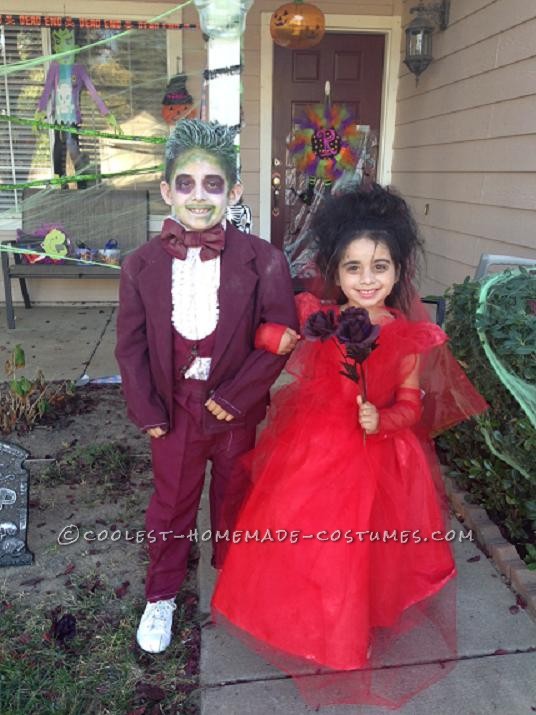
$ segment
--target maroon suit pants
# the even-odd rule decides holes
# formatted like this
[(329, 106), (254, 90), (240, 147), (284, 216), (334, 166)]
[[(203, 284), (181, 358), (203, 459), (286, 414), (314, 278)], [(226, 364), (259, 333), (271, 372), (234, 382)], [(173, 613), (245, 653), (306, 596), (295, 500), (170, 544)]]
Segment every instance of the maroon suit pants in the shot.
[(244, 494), (246, 476), (237, 466), (237, 457), (254, 447), (255, 427), (234, 428), (226, 432), (208, 436), (202, 433), (201, 420), (206, 394), (205, 383), (195, 380), (183, 381), (175, 397), (174, 427), (165, 436), (151, 440), (154, 488), (146, 516), (146, 528), (148, 533), (149, 563), (145, 586), (146, 598), (152, 602), (175, 597), (186, 575), (189, 550), (194, 539), (187, 536), (195, 529), (197, 513), (204, 483), (207, 461), (212, 463), (210, 490), (209, 495), (213, 553), (213, 563), (220, 567), (219, 553), (224, 554), (226, 544), (222, 540), (220, 549), (214, 538), (215, 532), (230, 527), (229, 519), (223, 516), (223, 509), (234, 503)]

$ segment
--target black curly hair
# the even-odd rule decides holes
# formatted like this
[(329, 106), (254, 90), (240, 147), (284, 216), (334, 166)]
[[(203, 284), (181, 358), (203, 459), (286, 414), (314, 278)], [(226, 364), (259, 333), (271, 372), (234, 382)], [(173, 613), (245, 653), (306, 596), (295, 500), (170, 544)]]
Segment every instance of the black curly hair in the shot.
[(389, 250), (398, 273), (398, 280), (385, 304), (408, 313), (415, 291), (412, 282), (416, 275), (418, 263), (423, 251), (423, 243), (418, 231), (416, 223), (405, 200), (391, 188), (373, 184), (351, 189), (347, 188), (327, 198), (314, 215), (311, 228), (315, 236), (317, 250), (316, 262), (324, 277), (329, 291), (332, 296), (337, 290), (335, 285), (338, 267), (347, 246), (357, 238), (366, 237), (376, 242), (385, 244)]

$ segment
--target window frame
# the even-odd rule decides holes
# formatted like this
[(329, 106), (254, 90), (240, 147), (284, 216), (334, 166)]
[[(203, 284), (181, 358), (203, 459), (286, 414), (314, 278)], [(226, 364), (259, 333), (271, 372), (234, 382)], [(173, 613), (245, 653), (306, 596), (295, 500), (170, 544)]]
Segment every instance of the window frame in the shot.
[[(182, 53), (183, 49), (182, 30), (166, 30), (166, 52), (167, 82), (175, 74), (182, 71), (183, 59)], [(11, 218), (3, 218), (0, 212), (0, 233), (4, 231), (13, 231), (22, 227), (22, 217), (20, 207), (10, 209)], [(50, 56), (52, 52), (51, 27), (41, 27), (41, 41), (43, 56)], [(165, 210), (160, 214), (153, 214), (149, 216), (149, 231), (156, 231), (160, 229)], [(136, 12), (122, 12), (123, 19), (134, 20), (148, 20), (147, 15)], [(50, 175), (53, 176), (53, 153), (54, 131), (49, 128)], [(182, 23), (182, 10), (178, 10), (167, 17), (162, 21), (172, 23)], [(72, 16), (87, 19), (97, 17), (100, 13), (74, 10)], [(13, 13), (17, 14), (21, 9), (14, 6), (3, 9), (5, 14)], [(51, 63), (44, 63), (45, 77)], [(62, 14), (49, 11), (43, 16)], [(151, 14), (152, 18), (161, 8), (156, 9)], [(154, 32), (151, 30), (139, 30), (139, 32)]]

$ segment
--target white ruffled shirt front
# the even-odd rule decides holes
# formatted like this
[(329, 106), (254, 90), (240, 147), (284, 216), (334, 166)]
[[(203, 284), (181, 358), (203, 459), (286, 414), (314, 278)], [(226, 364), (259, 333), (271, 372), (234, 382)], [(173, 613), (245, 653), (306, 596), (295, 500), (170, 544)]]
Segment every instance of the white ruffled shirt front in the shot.
[[(172, 262), (172, 322), (175, 329), (185, 338), (198, 341), (209, 335), (215, 330), (219, 316), (218, 294), (220, 283), (220, 256), (204, 262), (200, 258), (201, 247), (188, 247), (185, 261), (175, 258)], [(185, 379), (208, 380), (211, 358), (198, 356), (185, 374)]]

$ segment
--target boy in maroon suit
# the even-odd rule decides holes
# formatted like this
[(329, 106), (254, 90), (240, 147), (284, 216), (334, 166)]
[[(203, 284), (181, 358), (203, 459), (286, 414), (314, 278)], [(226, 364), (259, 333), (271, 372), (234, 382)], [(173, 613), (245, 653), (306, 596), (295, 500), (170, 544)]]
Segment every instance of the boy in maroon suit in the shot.
[[(212, 533), (222, 527), (222, 503), (240, 502), (240, 485), (235, 463), (239, 456), (254, 446), (256, 425), (264, 418), (271, 386), (284, 366), (285, 358), (254, 347), (255, 331), (267, 321), (298, 328), (288, 266), (282, 252), (256, 236), (244, 235), (224, 218), (227, 207), (239, 201), (243, 190), (237, 179), (234, 133), (226, 127), (197, 120), (178, 121), (166, 145), (165, 179), (161, 184), (162, 197), (172, 210), (172, 216), (164, 221), (161, 234), (128, 256), (122, 264), (116, 350), (129, 415), (135, 424), (150, 435), (155, 487), (146, 515), (150, 561), (146, 581), (147, 605), (136, 634), (139, 645), (148, 652), (161, 652), (169, 645), (175, 597), (185, 576), (189, 547), (188, 532), (194, 528), (207, 461), (212, 461), (210, 495)], [(213, 541), (215, 566), (220, 566), (221, 554)]]

